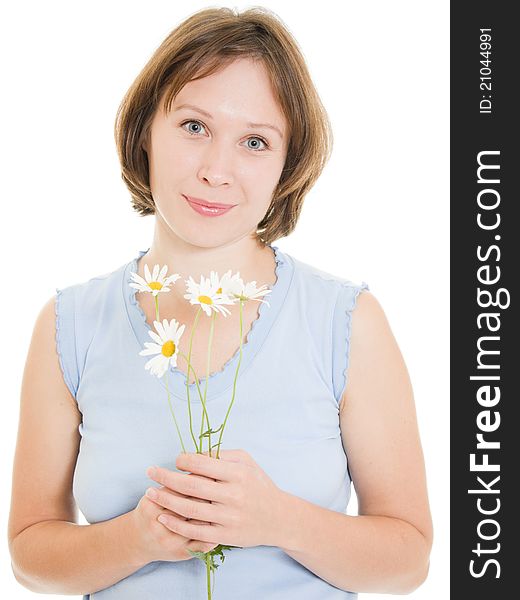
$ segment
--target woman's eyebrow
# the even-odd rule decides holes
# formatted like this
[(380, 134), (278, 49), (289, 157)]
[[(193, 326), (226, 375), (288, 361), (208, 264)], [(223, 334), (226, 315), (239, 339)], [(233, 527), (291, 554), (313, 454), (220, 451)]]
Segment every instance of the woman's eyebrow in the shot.
[[(184, 103), (174, 108), (173, 111), (178, 111), (182, 109), (190, 109), (200, 113), (204, 116), (208, 118), (213, 119), (212, 115), (206, 111), (195, 105)], [(257, 123), (249, 122), (245, 125), (250, 128), (268, 128), (274, 130), (283, 140), (283, 135), (279, 128), (274, 125), (267, 123)]]

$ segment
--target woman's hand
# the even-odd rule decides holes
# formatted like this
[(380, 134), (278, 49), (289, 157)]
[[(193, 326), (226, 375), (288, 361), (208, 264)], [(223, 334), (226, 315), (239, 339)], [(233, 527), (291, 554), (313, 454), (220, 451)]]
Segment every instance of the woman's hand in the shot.
[[(176, 534), (205, 542), (246, 547), (261, 545), (275, 545), (283, 522), (284, 492), (278, 488), (245, 450), (226, 450), (220, 452), (220, 459), (210, 457), (206, 454), (182, 453), (177, 457), (176, 467), (191, 474), (180, 473), (163, 468), (148, 469), (147, 476), (163, 485), (154, 501), (159, 506), (170, 510), (165, 515), (165, 526)], [(197, 519), (206, 523), (197, 523), (187, 519)]]
[[(162, 515), (168, 515), (184, 521), (184, 517), (177, 515), (153, 502), (145, 494), (140, 500), (136, 508), (131, 512), (134, 529), (137, 538), (138, 552), (145, 563), (159, 560), (164, 561), (180, 561), (187, 560), (194, 557), (187, 550), (205, 552), (213, 549), (218, 544), (205, 542), (178, 534), (164, 526), (157, 518)], [(186, 497), (169, 490), (170, 494), (182, 498)], [(166, 493), (166, 489), (162, 487), (157, 489), (161, 493)], [(205, 502), (201, 500), (191, 498), (190, 501), (197, 502)], [(204, 522), (195, 520), (191, 522), (200, 525)]]

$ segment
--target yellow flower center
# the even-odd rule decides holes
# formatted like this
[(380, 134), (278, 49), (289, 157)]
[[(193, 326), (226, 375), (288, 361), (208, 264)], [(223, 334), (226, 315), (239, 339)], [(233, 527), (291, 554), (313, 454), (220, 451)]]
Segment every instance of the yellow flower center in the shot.
[(166, 357), (170, 357), (175, 353), (176, 347), (173, 341), (171, 340), (170, 340), (163, 344), (161, 352)]
[(152, 290), (158, 290), (162, 289), (163, 285), (159, 282), (155, 281), (147, 283)]
[(199, 302), (202, 303), (210, 305), (213, 304), (212, 300), (210, 297), (202, 295), (198, 297)]
[(220, 287), (217, 291), (216, 293), (218, 294), (222, 294), (222, 288)]

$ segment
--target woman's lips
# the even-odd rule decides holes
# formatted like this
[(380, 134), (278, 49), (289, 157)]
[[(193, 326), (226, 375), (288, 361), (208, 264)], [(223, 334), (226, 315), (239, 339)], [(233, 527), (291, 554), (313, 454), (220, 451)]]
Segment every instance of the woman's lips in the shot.
[(223, 205), (207, 206), (202, 204), (197, 201), (191, 199), (190, 197), (184, 196), (190, 206), (198, 213), (202, 215), (207, 216), (213, 217), (222, 215), (228, 212), (235, 206), (231, 205), (223, 207)]

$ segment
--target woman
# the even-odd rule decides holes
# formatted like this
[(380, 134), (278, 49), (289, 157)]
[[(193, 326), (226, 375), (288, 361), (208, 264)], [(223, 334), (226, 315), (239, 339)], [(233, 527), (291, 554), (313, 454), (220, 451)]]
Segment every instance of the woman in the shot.
[[(330, 155), (330, 126), (295, 40), (274, 15), (256, 8), (237, 15), (231, 9), (208, 9), (191, 16), (166, 38), (129, 90), (117, 114), (116, 137), (123, 177), (131, 193), (133, 206), (141, 215), (155, 214), (155, 232), (150, 248), (116, 271), (59, 291), (45, 304), (36, 322), (24, 375), (9, 530), (13, 570), (19, 582), (33, 591), (101, 598), (204, 598), (205, 570), (187, 550), (205, 552), (221, 544), (241, 547), (226, 552), (226, 563), (218, 572), (214, 598), (355, 598), (357, 592), (410, 593), (426, 579), (432, 540), (432, 526), (412, 391), (406, 368), (381, 306), (367, 288), (310, 267), (271, 245), (274, 240), (292, 233), (304, 200)], [(165, 386), (146, 372), (139, 351), (148, 338), (157, 314), (152, 296), (131, 288), (132, 272), (146, 278), (145, 265), (167, 265), (184, 279), (230, 270), (270, 287), (269, 304), (249, 302), (244, 306), (242, 352), (236, 333), (240, 327), (238, 310), (217, 321), (208, 374), (208, 410), (218, 424), (227, 409), (237, 363), (241, 359), (238, 394), (226, 433), (221, 459), (182, 451), (165, 410)], [(188, 439), (186, 385), (194, 392), (195, 383), (182, 362), (168, 371), (169, 386), (184, 439)], [(160, 315), (190, 325), (195, 312), (178, 284), (161, 296)], [(198, 376), (207, 372), (206, 355), (211, 319), (200, 319), (190, 362)], [(345, 515), (352, 480), (358, 494), (359, 516)], [(77, 525), (76, 503), (90, 524)], [(188, 354), (188, 335), (178, 341), (181, 354)], [(150, 486), (159, 492), (154, 499), (145, 493)]]

